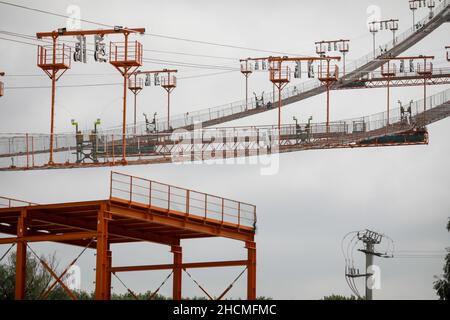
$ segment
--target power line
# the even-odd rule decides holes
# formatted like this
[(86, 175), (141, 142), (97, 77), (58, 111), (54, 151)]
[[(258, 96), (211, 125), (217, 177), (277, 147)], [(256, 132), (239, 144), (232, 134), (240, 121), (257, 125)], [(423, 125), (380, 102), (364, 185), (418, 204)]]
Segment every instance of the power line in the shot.
[[(95, 84), (85, 84), (65, 85), (61, 85), (56, 88), (70, 88), (87, 87), (91, 87), (110, 86), (115, 86), (117, 85), (122, 87), (123, 83), (97, 83)], [(50, 86), (17, 86), (13, 87), (5, 87), (5, 89), (9, 90), (28, 89), (47, 89), (52, 87)]]
[[(259, 52), (279, 54), (285, 55), (302, 56), (302, 55), (270, 50), (260, 49), (227, 44), (218, 43), (214, 42), (199, 40), (185, 38), (152, 33), (146, 33), (143, 35), (154, 37), (187, 42), (199, 44), (229, 48), (243, 50)], [(40, 13), (54, 16), (67, 19), (72, 17), (70, 16), (49, 11), (16, 4), (4, 1), (0, 1), (0, 4), (6, 5), (22, 9)], [(79, 19), (79, 21), (100, 26), (105, 27), (112, 28), (115, 26), (89, 20), (85, 19)]]
[[(231, 66), (220, 65), (202, 64), (185, 62), (181, 61), (171, 60), (166, 60), (150, 58), (143, 58), (143, 61), (159, 65), (167, 65), (183, 67), (192, 68), (208, 69), (217, 70), (228, 70), (239, 71), (239, 69)], [(0, 33), (6, 34), (10, 36), (15, 37), (23, 38), (27, 40), (37, 40), (30, 38), (32, 36), (27, 35), (14, 33), (6, 31), (0, 31)], [(31, 43), (22, 41), (4, 38), (0, 38), (0, 39), (8, 41), (20, 43), (30, 45), (37, 46), (38, 44)], [(73, 41), (63, 41), (61, 42), (73, 44)], [(87, 50), (93, 52), (92, 48)], [(49, 43), (48, 41), (44, 43)]]

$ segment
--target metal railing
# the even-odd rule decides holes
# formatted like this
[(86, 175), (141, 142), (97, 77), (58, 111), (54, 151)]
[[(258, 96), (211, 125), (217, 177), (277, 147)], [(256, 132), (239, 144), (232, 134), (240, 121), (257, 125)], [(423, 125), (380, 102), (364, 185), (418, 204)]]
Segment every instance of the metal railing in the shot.
[(66, 66), (70, 68), (71, 64), (71, 47), (64, 44), (57, 44), (54, 53), (53, 46), (38, 46), (37, 66), (42, 67), (47, 67), (52, 66), (56, 64)]
[(114, 64), (127, 63), (131, 63), (139, 65), (142, 65), (143, 57), (143, 47), (141, 43), (137, 41), (129, 41), (126, 47), (125, 42), (110, 42), (110, 63)]
[[(402, 109), (397, 107), (390, 110), (389, 123), (386, 111), (367, 116), (348, 119), (332, 122), (328, 129), (325, 123), (300, 123), (298, 129), (295, 124), (282, 125), (280, 135), (291, 134), (308, 131), (314, 137), (324, 138), (342, 137), (346, 135), (353, 140), (355, 131), (361, 133), (361, 138), (371, 138), (375, 132), (379, 136), (378, 130), (386, 127), (387, 123), (391, 125), (401, 123), (403, 128), (405, 124), (411, 127), (421, 127), (449, 116), (450, 112), (450, 89), (426, 98), (426, 118), (424, 115), (424, 99), (416, 101)], [(258, 137), (261, 142), (269, 136), (275, 141), (274, 136), (278, 135), (277, 126), (255, 126), (224, 128), (204, 128), (200, 130), (178, 130), (172, 133), (139, 133), (126, 135), (127, 142), (126, 157), (130, 160), (162, 159), (172, 155), (172, 151), (182, 143), (188, 144), (200, 134), (200, 140), (212, 141), (211, 145), (215, 148), (224, 143), (221, 137), (227, 137), (228, 141), (240, 140), (244, 141), (249, 135)], [(96, 161), (109, 165), (113, 165), (120, 161), (122, 153), (122, 135), (100, 133), (96, 135), (84, 134), (82, 140), (87, 142), (81, 146), (77, 142), (77, 134), (58, 134), (54, 136), (54, 152), (55, 162), (63, 165), (77, 164), (77, 159), (83, 158), (80, 153), (82, 151), (89, 155), (95, 154)], [(0, 168), (30, 168), (44, 165), (48, 162), (49, 146), (49, 135), (17, 134), (5, 134), (0, 136)], [(94, 159), (88, 159), (85, 164), (94, 163)], [(234, 146), (228, 151), (233, 152)], [(408, 110), (411, 105), (411, 114)], [(327, 132), (331, 134), (323, 136)], [(387, 130), (382, 133), (391, 132)]]
[(5, 208), (23, 207), (30, 206), (34, 206), (38, 205), (38, 204), (26, 201), (16, 199), (7, 197), (0, 196), (0, 209)]
[(250, 204), (187, 189), (174, 186), (159, 182), (114, 172), (111, 172), (110, 199), (117, 199), (124, 200), (130, 203), (137, 203), (154, 208), (158, 208), (163, 212), (174, 214), (178, 214), (183, 217), (189, 217), (197, 219), (208, 220), (223, 224), (226, 223), (239, 227), (243, 226), (247, 227), (256, 228), (256, 206)]

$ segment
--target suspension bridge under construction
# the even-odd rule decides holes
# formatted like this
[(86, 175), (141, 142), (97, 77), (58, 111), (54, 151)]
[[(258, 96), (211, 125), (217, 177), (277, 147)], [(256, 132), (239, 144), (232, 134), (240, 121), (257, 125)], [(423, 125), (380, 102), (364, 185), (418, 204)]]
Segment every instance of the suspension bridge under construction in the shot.
[[(402, 34), (396, 35), (397, 20), (382, 21), (394, 32), (393, 40), (350, 64), (345, 62), (345, 55), (348, 51), (347, 40), (338, 40), (335, 44), (344, 57), (328, 56), (322, 45), (330, 45), (335, 42), (319, 42), (318, 56), (304, 57), (273, 56), (241, 59), (240, 71), (246, 77), (246, 100), (213, 108), (176, 115), (170, 115), (170, 94), (177, 86), (176, 69), (143, 70), (143, 46), (133, 36), (147, 32), (143, 28), (114, 27), (96, 30), (59, 30), (36, 33), (37, 39), (48, 39), (48, 45), (38, 46), (37, 65), (52, 81), (52, 98), (50, 133), (0, 134), (0, 171), (60, 169), (203, 161), (221, 159), (256, 157), (309, 150), (425, 145), (429, 142), (427, 126), (450, 117), (450, 88), (429, 96), (426, 88), (450, 84), (450, 67), (437, 68), (433, 66), (434, 55), (401, 56), (408, 50), (450, 20), (450, 0), (443, 0), (430, 7), (430, 13)], [(0, 197), (0, 232), (14, 237), (0, 239), (0, 243), (17, 246), (16, 299), (25, 299), (25, 272), (27, 251), (34, 253), (30, 243), (48, 241), (96, 249), (96, 299), (111, 299), (111, 277), (124, 272), (169, 270), (173, 281), (173, 299), (182, 299), (182, 273), (193, 279), (187, 270), (193, 268), (244, 267), (235, 281), (247, 272), (247, 299), (256, 299), (256, 206), (241, 202), (140, 178), (112, 172), (110, 182), (110, 198), (100, 201), (54, 204), (40, 204)], [(123, 126), (99, 130), (82, 131), (76, 127), (75, 133), (54, 133), (54, 116), (57, 80), (70, 70), (72, 61), (82, 61), (86, 51), (83, 47), (88, 36), (96, 36), (96, 60), (110, 63), (123, 77)], [(387, 106), (381, 106), (382, 112), (357, 118), (335, 120), (330, 118), (330, 97), (336, 90), (358, 90), (384, 87), (387, 91)], [(185, 239), (200, 239), (220, 237), (244, 242), (247, 253), (246, 258), (238, 261), (183, 263), (181, 241)], [(112, 243), (150, 242), (169, 246), (173, 257), (173, 263), (164, 265), (116, 266), (112, 263)], [(153, 82), (167, 91), (167, 117), (141, 123), (136, 122), (136, 97), (144, 87)], [(284, 107), (326, 93), (327, 119), (321, 122), (281, 124), (281, 113)], [(259, 97), (248, 99), (248, 81), (251, 74), (260, 69), (267, 72), (274, 90)], [(227, 127), (219, 125), (274, 110), (278, 110), (278, 124)], [(423, 98), (392, 108), (390, 90), (397, 87), (417, 87), (423, 90)], [(54, 278), (54, 284), (41, 296), (44, 300), (56, 285), (61, 286), (72, 299), (77, 298), (62, 280), (66, 270), (60, 276), (41, 260)], [(126, 117), (128, 89), (134, 94), (134, 122), (130, 124)], [(292, 76), (300, 78), (303, 63), (308, 63), (309, 80), (291, 86)], [(235, 282), (219, 295), (210, 294), (203, 286), (198, 287), (211, 299), (223, 299)], [(108, 55), (104, 39), (106, 35), (123, 37), (123, 42), (110, 42)], [(74, 47), (60, 39), (76, 36), (80, 44)], [(442, 43), (442, 56), (450, 63), (448, 43)], [(0, 97), (9, 93), (0, 81)], [(290, 68), (294, 63), (296, 68), (293, 73)]]

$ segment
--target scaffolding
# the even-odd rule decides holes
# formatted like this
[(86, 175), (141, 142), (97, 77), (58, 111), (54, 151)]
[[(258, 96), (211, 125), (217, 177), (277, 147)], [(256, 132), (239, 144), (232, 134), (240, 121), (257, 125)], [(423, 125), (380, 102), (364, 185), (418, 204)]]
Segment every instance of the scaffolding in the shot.
[[(96, 262), (95, 299), (108, 301), (111, 297), (111, 276), (126, 272), (161, 270), (172, 270), (173, 286), (172, 299), (182, 300), (183, 271), (190, 269), (243, 266), (247, 274), (247, 299), (256, 300), (256, 245), (255, 241), (256, 219), (256, 206), (245, 203), (137, 177), (112, 172), (110, 178), (110, 196), (107, 200), (41, 205), (5, 198), (8, 205), (0, 209), (0, 231), (13, 237), (0, 239), (0, 244), (16, 245), (16, 274), (15, 299), (20, 300), (26, 299), (26, 259), (27, 251), (31, 251), (51, 274), (55, 280), (41, 296), (43, 300), (58, 282), (73, 300), (77, 297), (61, 280), (68, 268), (59, 276), (29, 245), (32, 243), (51, 242), (80, 246), (84, 249), (74, 261), (88, 248), (96, 250)], [(189, 239), (202, 240), (219, 237), (244, 242), (247, 253), (246, 259), (233, 261), (183, 263), (182, 241)], [(173, 256), (173, 263), (162, 265), (121, 266), (112, 266), (113, 245), (135, 242), (148, 242), (168, 246)], [(222, 299), (234, 282), (218, 298)]]

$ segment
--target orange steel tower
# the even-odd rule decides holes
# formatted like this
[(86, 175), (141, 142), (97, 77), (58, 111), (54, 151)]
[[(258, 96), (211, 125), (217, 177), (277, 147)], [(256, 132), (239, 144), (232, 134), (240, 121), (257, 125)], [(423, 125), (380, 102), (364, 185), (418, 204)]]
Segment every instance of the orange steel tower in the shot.
[[(4, 94), (4, 86), (3, 82), (0, 81), (0, 96), (1, 98)], [(2, 77), (6, 74), (4, 72), (0, 72), (0, 77)]]
[(65, 44), (58, 44), (58, 38), (63, 37), (81, 37), (98, 35), (103, 36), (111, 34), (123, 34), (126, 40), (122, 43), (111, 43), (110, 48), (110, 63), (119, 70), (124, 77), (123, 126), (123, 137), (122, 141), (123, 155), (122, 162), (126, 163), (126, 142), (125, 135), (126, 113), (126, 101), (127, 79), (131, 69), (140, 67), (142, 64), (142, 45), (136, 41), (134, 44), (130, 44), (128, 39), (130, 34), (135, 33), (144, 34), (145, 28), (131, 29), (120, 27), (115, 27), (114, 29), (66, 31), (65, 27), (56, 31), (36, 33), (37, 39), (52, 38), (53, 44), (49, 46), (38, 46), (37, 65), (49, 76), (52, 81), (51, 124), (50, 133), (50, 156), (48, 164), (54, 165), (53, 151), (54, 129), (54, 118), (55, 98), (56, 82), (67, 70), (71, 68), (71, 48)]
[[(278, 127), (279, 133), (281, 128), (281, 114), (282, 98), (281, 94), (283, 89), (290, 81), (290, 67), (282, 67), (282, 62), (298, 62), (307, 61), (311, 63), (314, 61), (320, 61), (319, 70), (319, 80), (326, 85), (327, 91), (327, 130), (329, 130), (329, 120), (330, 88), (333, 83), (338, 80), (339, 75), (337, 66), (336, 64), (334, 73), (331, 73), (331, 61), (334, 60), (340, 61), (341, 57), (295, 57), (291, 58), (287, 57), (271, 57), (268, 59), (270, 66), (270, 81), (277, 87), (279, 92), (278, 100)], [(326, 63), (325, 68), (322, 62)]]
[[(405, 61), (409, 61), (409, 72), (417, 73), (419, 75), (424, 78), (424, 117), (427, 116), (425, 112), (427, 108), (426, 95), (427, 91), (426, 90), (427, 80), (431, 78), (433, 74), (433, 64), (428, 60), (433, 60), (435, 56), (419, 56), (390, 57), (388, 57), (379, 59), (387, 62), (381, 66), (381, 72), (382, 76), (386, 79), (387, 95), (387, 123), (386, 127), (387, 131), (390, 124), (390, 83), (392, 79), (397, 75), (397, 66), (390, 62), (396, 61), (400, 62), (399, 73), (405, 73), (406, 71)], [(415, 67), (414, 62), (416, 61), (424, 61), (416, 65)]]
[[(165, 74), (160, 81), (160, 86), (164, 88), (168, 93), (167, 116), (167, 130), (170, 130), (170, 95), (172, 91), (176, 88), (177, 84), (177, 78), (172, 74), (179, 72), (177, 70), (162, 69), (164, 70), (141, 71), (140, 69), (132, 74), (135, 78), (139, 75), (149, 75), (153, 74), (156, 76), (160, 74)], [(136, 116), (136, 109), (135, 111), (135, 118)], [(155, 85), (159, 85), (156, 82)], [(141, 78), (141, 82), (143, 81)], [(136, 118), (135, 123), (136, 125)]]

